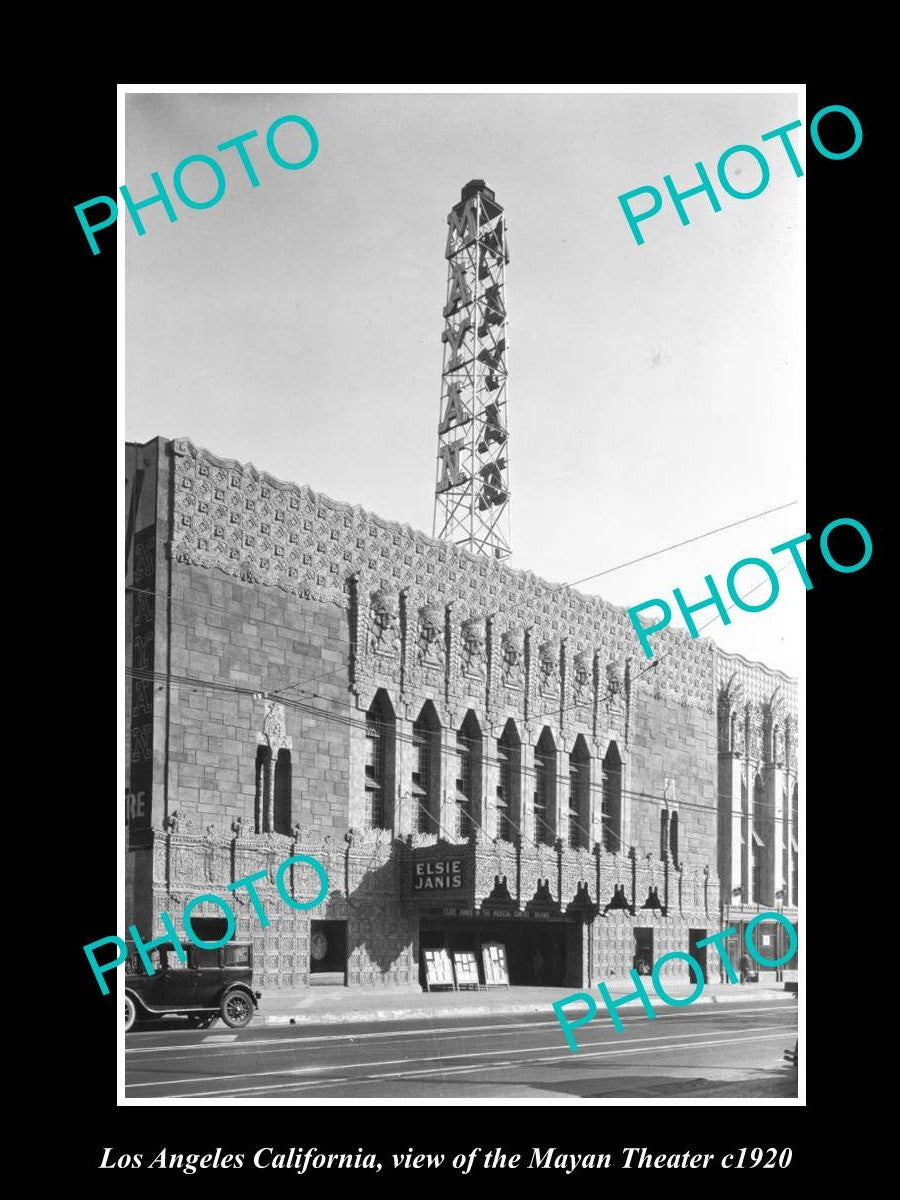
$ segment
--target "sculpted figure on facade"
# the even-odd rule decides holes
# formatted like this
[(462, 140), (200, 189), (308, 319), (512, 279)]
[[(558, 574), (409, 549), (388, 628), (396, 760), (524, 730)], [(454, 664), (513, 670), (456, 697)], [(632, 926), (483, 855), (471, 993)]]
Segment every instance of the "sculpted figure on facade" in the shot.
[(741, 704), (733, 714), (733, 722), (732, 747), (735, 753), (741, 757), (745, 756), (747, 749), (747, 739), (748, 727), (747, 706)]
[(625, 683), (624, 660), (613, 658), (605, 665), (608, 697), (611, 702), (618, 700), (624, 691)]
[(573, 661), (573, 699), (576, 705), (582, 705), (590, 702), (593, 687), (591, 654), (586, 651), (580, 651), (575, 654)]
[(542, 691), (555, 692), (558, 688), (559, 676), (558, 645), (552, 641), (544, 641), (539, 648), (539, 675), (540, 687)]
[(419, 609), (417, 647), (416, 652), (419, 665), (443, 668), (445, 661), (445, 639), (444, 635), (445, 615), (443, 607), (438, 604), (429, 604)]
[(749, 739), (749, 751), (752, 758), (759, 760), (763, 760), (764, 738), (764, 729), (766, 715), (762, 704), (756, 703), (748, 707)]
[(769, 701), (764, 707), (764, 738), (766, 757), (773, 763), (783, 763), (783, 740), (784, 704), (780, 689), (776, 689)]
[(784, 722), (784, 765), (786, 769), (792, 769), (794, 765), (794, 760), (796, 740), (796, 728), (794, 720), (791, 715), (786, 715)]
[(164, 827), (169, 834), (189, 834), (192, 829), (192, 823), (191, 819), (183, 814), (179, 810), (175, 810), (164, 819)]
[(292, 749), (292, 740), (286, 734), (286, 722), (284, 705), (270, 700), (267, 705), (263, 721), (261, 734), (257, 738), (258, 744), (267, 745), (272, 752), (273, 759), (281, 749)]
[[(743, 708), (743, 690), (736, 671), (726, 684), (720, 688), (718, 698), (718, 729), (719, 751), (744, 752), (744, 734), (741, 716)], [(737, 739), (740, 725), (740, 740)]]
[(509, 630), (502, 635), (502, 661), (501, 674), (504, 685), (521, 688), (524, 684), (524, 633), (520, 630)]
[(778, 722), (773, 725), (772, 734), (772, 761), (776, 764), (783, 765), (785, 754), (784, 729), (783, 723)]
[(381, 588), (372, 594), (370, 603), (369, 640), (369, 649), (371, 653), (394, 656), (398, 654), (400, 649), (399, 602), (397, 595), (385, 588)]
[(486, 631), (484, 621), (475, 617), (467, 619), (464, 623), (462, 630), (461, 659), (462, 669), (464, 674), (481, 678), (485, 677), (487, 664), (486, 643)]

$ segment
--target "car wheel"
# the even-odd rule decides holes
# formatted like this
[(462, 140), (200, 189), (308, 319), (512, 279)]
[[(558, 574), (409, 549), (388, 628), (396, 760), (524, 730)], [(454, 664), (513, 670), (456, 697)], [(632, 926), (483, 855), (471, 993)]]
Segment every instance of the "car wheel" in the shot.
[(248, 995), (240, 990), (227, 994), (221, 1004), (221, 1016), (226, 1025), (232, 1028), (240, 1028), (249, 1024), (252, 1019), (254, 1009), (252, 1001)]
[(125, 997), (125, 1032), (129, 1031), (135, 1023), (136, 1017), (136, 1007), (134, 1002), (127, 994)]

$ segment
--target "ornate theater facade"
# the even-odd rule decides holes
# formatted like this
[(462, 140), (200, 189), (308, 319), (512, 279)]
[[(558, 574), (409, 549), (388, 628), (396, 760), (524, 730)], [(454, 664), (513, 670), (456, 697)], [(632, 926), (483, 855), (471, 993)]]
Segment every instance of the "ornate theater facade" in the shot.
[[(672, 950), (691, 951), (711, 979), (719, 979), (719, 958), (695, 944), (728, 924), (739, 928), (761, 910), (778, 910), (796, 922), (798, 819), (796, 682), (674, 630), (660, 635), (653, 667), (644, 658), (624, 610), (270, 476), (177, 439), (127, 446), (127, 918), (147, 937), (163, 933), (159, 913), (178, 919), (187, 902), (264, 870), (258, 889), (271, 923), (263, 930), (245, 890), (232, 893), (239, 938), (253, 939), (258, 980), (267, 992), (324, 983), (405, 988), (430, 984), (425, 968), (456, 954), (472, 986), (485, 983), (490, 955), (501, 946), (510, 983), (581, 987), (627, 975)], [(328, 900), (307, 913), (278, 902), (274, 871), (293, 854), (315, 855), (329, 875)], [(222, 936), (222, 912), (210, 903), (193, 910), (200, 937)], [(678, 977), (686, 967), (674, 961), (663, 972)], [(299, 871), (293, 885), (299, 898), (307, 885)]]

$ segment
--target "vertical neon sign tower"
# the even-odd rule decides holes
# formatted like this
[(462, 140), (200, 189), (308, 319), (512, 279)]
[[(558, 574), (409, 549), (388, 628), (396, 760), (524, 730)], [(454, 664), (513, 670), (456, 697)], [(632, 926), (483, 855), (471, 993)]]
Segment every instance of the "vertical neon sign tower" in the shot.
[(508, 257), (504, 211), (483, 180), (472, 180), (463, 188), (460, 202), (448, 213), (448, 233), (445, 255), (448, 261), (447, 299), (444, 307), (443, 358), (433, 536), (453, 542), (473, 552), (505, 560), (510, 554), (508, 456), (505, 273)]

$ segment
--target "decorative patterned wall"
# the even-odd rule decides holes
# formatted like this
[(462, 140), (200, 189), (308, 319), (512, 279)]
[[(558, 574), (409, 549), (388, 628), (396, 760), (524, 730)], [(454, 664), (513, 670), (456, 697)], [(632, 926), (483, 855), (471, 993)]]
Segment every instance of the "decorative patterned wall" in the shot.
[(355, 642), (354, 682), (358, 689), (399, 685), (411, 700), (438, 694), (452, 707), (524, 713), (529, 721), (596, 733), (605, 722), (605, 709), (622, 699), (627, 674), (660, 697), (714, 712), (714, 645), (668, 630), (660, 638), (657, 665), (648, 672), (626, 610), (457, 548), (302, 487), (285, 483), (247, 465), (219, 458), (183, 439), (173, 441), (174, 511), (171, 550), (173, 558), (353, 610)]

